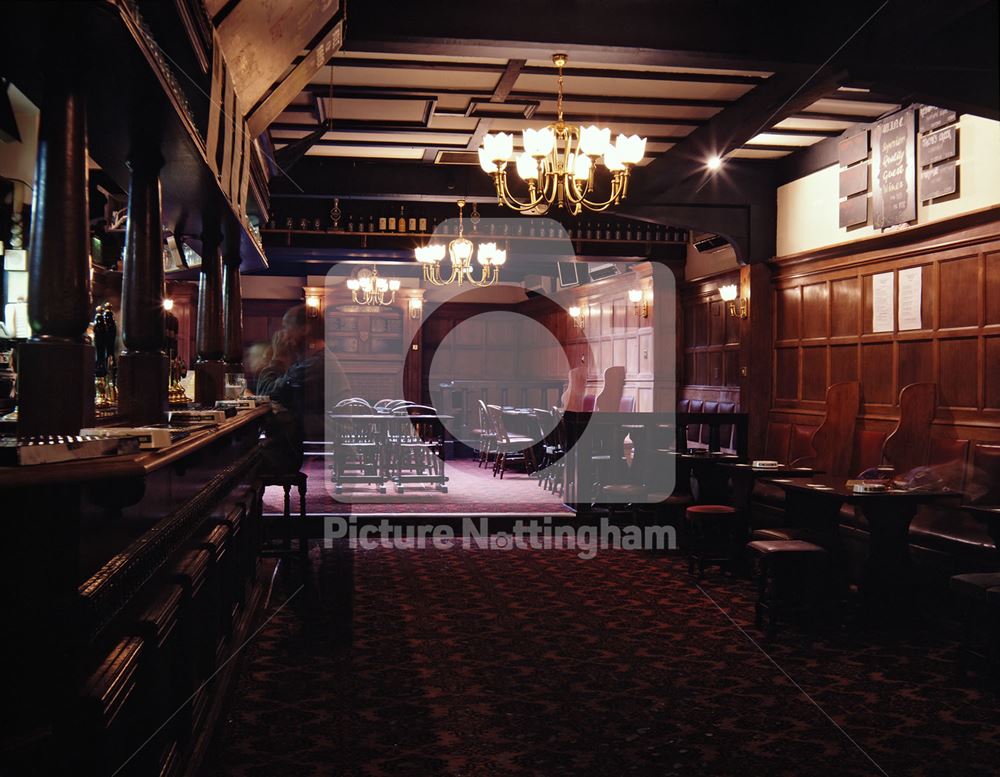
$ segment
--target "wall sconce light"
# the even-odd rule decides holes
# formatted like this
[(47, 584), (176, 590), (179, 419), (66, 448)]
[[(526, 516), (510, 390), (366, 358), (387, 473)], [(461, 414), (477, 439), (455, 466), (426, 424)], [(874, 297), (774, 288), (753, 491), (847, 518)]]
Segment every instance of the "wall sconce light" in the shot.
[(162, 306), (165, 311), (171, 311), (174, 307), (174, 300), (170, 298), (164, 298), (162, 302)]
[(584, 328), (584, 324), (583, 311), (581, 307), (576, 305), (568, 307), (568, 312), (574, 323), (582, 332)]
[(412, 319), (419, 319), (422, 313), (422, 300), (415, 297), (411, 297), (408, 302), (408, 307), (409, 317)]
[(319, 295), (310, 294), (305, 297), (305, 305), (309, 314), (313, 315), (317, 315), (320, 310), (321, 301)]
[(738, 287), (736, 284), (730, 284), (719, 287), (718, 291), (722, 300), (727, 303), (729, 314), (734, 317), (738, 317), (744, 319), (748, 318), (748, 300), (740, 297), (738, 306), (737, 307)]
[(628, 300), (633, 303), (636, 316), (644, 319), (649, 317), (649, 306), (654, 294), (651, 289), (644, 290), (636, 288), (628, 290)]

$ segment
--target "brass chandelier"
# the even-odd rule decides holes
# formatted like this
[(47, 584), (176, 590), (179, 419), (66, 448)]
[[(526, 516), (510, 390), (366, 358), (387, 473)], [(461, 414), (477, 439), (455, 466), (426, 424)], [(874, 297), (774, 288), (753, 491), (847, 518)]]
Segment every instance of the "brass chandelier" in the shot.
[[(563, 71), (567, 58), (567, 54), (557, 53), (552, 58), (558, 70), (557, 121), (541, 129), (526, 129), (522, 134), (523, 152), (514, 159), (513, 134), (486, 134), (478, 151), (481, 168), (493, 177), (499, 204), (509, 207), (517, 211), (539, 215), (546, 213), (553, 204), (568, 210), (571, 215), (578, 215), (584, 209), (600, 212), (626, 198), (631, 168), (643, 159), (647, 138), (619, 134), (614, 145), (610, 141), (611, 130), (593, 125), (585, 127), (565, 124), (563, 117)], [(513, 158), (518, 175), (528, 184), (527, 199), (518, 199), (508, 187), (506, 168)], [(611, 176), (610, 194), (604, 201), (595, 200), (595, 171), (598, 164), (603, 164)]]
[(371, 270), (365, 269), (359, 270), (356, 275), (345, 282), (351, 292), (354, 303), (358, 305), (375, 306), (388, 306), (393, 304), (396, 292), (400, 287), (400, 281), (395, 278), (384, 278), (378, 275), (377, 267), (373, 265)]
[[(486, 287), (494, 284), (499, 280), (500, 268), (506, 261), (506, 251), (497, 248), (494, 242), (479, 243), (477, 252), (474, 243), (464, 236), (463, 211), (465, 204), (464, 199), (457, 202), (459, 209), (458, 236), (446, 246), (440, 243), (430, 243), (415, 249), (416, 260), (421, 264), (425, 281), (436, 286), (467, 283), (477, 287)], [(450, 271), (446, 278), (442, 273), (441, 265), (447, 251), (450, 262)], [(480, 268), (479, 278), (475, 278), (472, 260), (474, 251)]]

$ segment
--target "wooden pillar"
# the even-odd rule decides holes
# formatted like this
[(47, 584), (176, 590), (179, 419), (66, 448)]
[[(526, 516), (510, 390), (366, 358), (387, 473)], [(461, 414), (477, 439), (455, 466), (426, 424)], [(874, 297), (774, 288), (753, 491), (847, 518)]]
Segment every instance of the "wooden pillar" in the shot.
[(773, 320), (773, 293), (771, 279), (771, 267), (765, 262), (757, 262), (741, 268), (739, 298), (748, 300), (749, 317), (740, 320), (740, 400), (741, 410), (749, 414), (748, 443), (750, 458), (763, 458), (768, 418), (772, 400)]
[(240, 268), (240, 259), (238, 238), (235, 238), (233, 247), (228, 247), (224, 261), (223, 298), (224, 322), (224, 359), (227, 372), (243, 372), (243, 328)]
[(64, 73), (47, 80), (40, 119), (30, 241), (28, 314), (33, 337), (18, 349), (18, 371), (19, 435), (77, 434), (81, 428), (94, 423), (94, 349), (83, 339), (90, 319), (91, 298), (89, 240), (86, 105), (79, 75)]
[(213, 405), (215, 401), (224, 398), (225, 365), (223, 361), (224, 351), (223, 305), (222, 290), (222, 266), (220, 248), (220, 236), (217, 226), (204, 229), (202, 237), (202, 265), (200, 271), (198, 293), (198, 306), (196, 328), (195, 399), (197, 404)]
[(122, 336), (125, 349), (119, 360), (119, 411), (130, 424), (138, 426), (163, 422), (167, 405), (168, 357), (164, 352), (165, 330), (163, 303), (164, 287), (162, 217), (159, 171), (163, 163), (162, 157), (156, 149), (146, 149), (132, 154), (129, 161), (130, 179), (122, 286)]

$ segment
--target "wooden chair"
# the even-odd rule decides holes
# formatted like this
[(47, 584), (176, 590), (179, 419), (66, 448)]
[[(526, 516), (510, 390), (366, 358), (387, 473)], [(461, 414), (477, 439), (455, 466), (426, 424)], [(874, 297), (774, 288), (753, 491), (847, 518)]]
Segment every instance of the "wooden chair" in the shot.
[(494, 478), (499, 474), (502, 480), (508, 463), (515, 460), (520, 460), (524, 462), (526, 472), (529, 473), (537, 469), (537, 461), (534, 460), (533, 439), (527, 436), (510, 434), (507, 430), (504, 422), (502, 408), (497, 405), (487, 405), (491, 423), (496, 433), (496, 454), (493, 470)]
[(624, 389), (625, 375), (625, 368), (621, 366), (611, 366), (606, 369), (604, 375), (604, 385), (601, 393), (597, 398), (595, 408), (596, 412), (619, 412)]
[(568, 375), (567, 387), (561, 398), (561, 405), (564, 410), (579, 412), (584, 410), (583, 403), (586, 388), (587, 376), (587, 369), (585, 365), (581, 365), (571, 369)]
[(478, 441), (477, 467), (482, 467), (484, 463), (489, 463), (490, 450), (496, 445), (496, 432), (492, 425), (486, 403), (480, 398), (478, 404), (478, 427), (472, 430), (472, 434)]
[(899, 396), (900, 416), (895, 428), (886, 439), (882, 447), (882, 460), (894, 466), (897, 474), (904, 474), (917, 467), (925, 465), (928, 460), (931, 428), (936, 412), (937, 384), (930, 382), (908, 384), (902, 389)]
[(853, 449), (855, 425), (860, 406), (860, 382), (843, 382), (831, 385), (827, 390), (826, 401), (826, 414), (822, 423), (812, 435), (811, 444), (813, 455), (799, 458), (792, 462), (792, 466), (810, 466), (833, 475), (844, 475), (849, 474)]

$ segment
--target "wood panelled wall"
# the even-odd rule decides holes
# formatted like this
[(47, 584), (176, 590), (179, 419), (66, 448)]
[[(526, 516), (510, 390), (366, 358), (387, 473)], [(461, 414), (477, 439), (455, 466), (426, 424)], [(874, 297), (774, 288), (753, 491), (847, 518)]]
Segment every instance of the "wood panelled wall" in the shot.
[(719, 299), (718, 287), (728, 284), (740, 285), (740, 271), (732, 271), (686, 285), (681, 297), (681, 317), (679, 329), (681, 386), (678, 397), (740, 403), (740, 319), (729, 314), (728, 304)]
[[(658, 409), (657, 388), (666, 390), (668, 375), (656, 372), (665, 368), (664, 359), (656, 350), (664, 344), (656, 339), (654, 332), (660, 328), (660, 311), (673, 309), (673, 300), (653, 298), (646, 317), (641, 317), (628, 299), (630, 288), (652, 289), (654, 280), (647, 267), (639, 266), (638, 270), (553, 295), (560, 308), (550, 299), (540, 298), (521, 305), (520, 311), (545, 326), (553, 335), (552, 339), (540, 342), (537, 338), (524, 337), (519, 344), (525, 355), (523, 363), (534, 375), (566, 379), (566, 357), (558, 352), (565, 348), (570, 367), (587, 365), (587, 394), (599, 395), (603, 387), (605, 369), (612, 366), (624, 366), (626, 370), (624, 396), (633, 398), (635, 411), (648, 412)], [(583, 309), (583, 330), (579, 328), (566, 312), (574, 304)], [(664, 295), (664, 290), (656, 290), (654, 294)]]
[[(886, 429), (898, 415), (898, 394), (909, 383), (927, 381), (938, 383), (938, 409), (934, 435), (983, 440), (1000, 440), (1000, 208), (987, 212), (957, 219), (945, 227), (933, 225), (808, 254), (776, 259), (774, 281), (774, 357), (772, 417), (821, 416), (827, 386), (837, 381), (862, 381), (862, 428)], [(922, 268), (921, 329), (878, 333), (872, 331), (872, 275), (916, 267)], [(898, 277), (895, 285), (898, 311)]]

